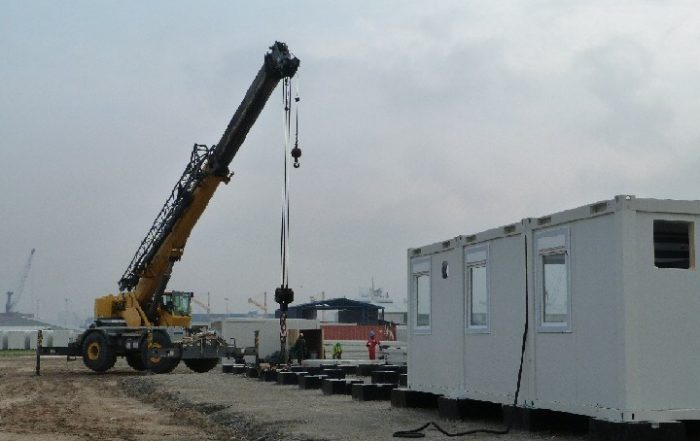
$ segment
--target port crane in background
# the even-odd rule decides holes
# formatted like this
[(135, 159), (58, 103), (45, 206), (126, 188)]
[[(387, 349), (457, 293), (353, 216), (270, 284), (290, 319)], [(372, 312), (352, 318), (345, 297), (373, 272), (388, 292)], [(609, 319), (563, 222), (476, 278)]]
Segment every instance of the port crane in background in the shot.
[(31, 269), (32, 260), (35, 253), (35, 249), (33, 247), (30, 252), (29, 256), (22, 270), (19, 283), (15, 290), (6, 292), (7, 300), (6, 298), (5, 312), (8, 313), (15, 312), (15, 308), (17, 305), (24, 291), (25, 286)]
[(207, 302), (206, 304), (200, 301), (193, 297), (191, 298), (192, 302), (196, 304), (205, 310), (207, 314), (211, 314), (211, 309), (209, 299), (209, 293), (207, 293)]
[(191, 329), (191, 292), (165, 291), (175, 262), (180, 260), (191, 232), (219, 185), (230, 181), (232, 175), (228, 167), (279, 82), (284, 79), (286, 95), (290, 77), (294, 77), (300, 61), (291, 54), (284, 43), (276, 42), (264, 58), (264, 63), (232, 118), (219, 143), (210, 147), (199, 144), (194, 145), (188, 164), (123, 275), (119, 281), (119, 293), (100, 297), (95, 300), (95, 322), (63, 351), (52, 348), (43, 348), (39, 353), (81, 356), (85, 365), (93, 371), (102, 372), (109, 370), (115, 363), (118, 356), (125, 357), (129, 365), (136, 370), (149, 370), (155, 373), (171, 372), (182, 361), (194, 372), (206, 372), (215, 367), (222, 356), (243, 357), (240, 349), (231, 347), (214, 333)]
[(267, 297), (267, 292), (263, 292), (263, 302), (262, 304), (255, 300), (251, 297), (248, 298), (248, 304), (252, 304), (260, 309), (264, 314), (268, 314)]

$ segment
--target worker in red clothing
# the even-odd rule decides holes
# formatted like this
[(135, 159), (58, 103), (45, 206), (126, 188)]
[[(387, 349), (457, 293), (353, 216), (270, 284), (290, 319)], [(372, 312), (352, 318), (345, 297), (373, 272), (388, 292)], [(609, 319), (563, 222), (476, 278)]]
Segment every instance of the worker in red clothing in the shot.
[(376, 347), (379, 346), (380, 342), (376, 337), (376, 335), (374, 331), (370, 331), (369, 335), (369, 339), (366, 344), (368, 348), (369, 354), (369, 359), (371, 360), (375, 360), (376, 358)]

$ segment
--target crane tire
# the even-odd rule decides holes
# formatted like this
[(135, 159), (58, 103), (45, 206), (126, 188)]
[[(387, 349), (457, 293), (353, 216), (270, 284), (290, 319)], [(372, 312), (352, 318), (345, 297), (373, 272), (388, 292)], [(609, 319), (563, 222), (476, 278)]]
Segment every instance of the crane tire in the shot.
[(145, 368), (151, 372), (158, 374), (168, 373), (175, 369), (179, 363), (179, 358), (153, 357), (149, 357), (148, 350), (153, 347), (170, 347), (171, 343), (170, 339), (167, 333), (160, 331), (155, 331), (154, 330), (150, 344), (146, 338), (145, 338), (142, 346), (141, 359)]
[(85, 366), (96, 372), (104, 372), (113, 367), (116, 361), (116, 356), (112, 347), (110, 347), (108, 338), (103, 332), (91, 332), (84, 338), (82, 346), (82, 355)]
[(219, 360), (217, 357), (213, 359), (185, 359), (184, 361), (187, 367), (193, 371), (198, 373), (202, 373), (207, 372), (213, 369), (218, 364)]
[(142, 355), (139, 351), (139, 353), (127, 353), (125, 356), (128, 365), (133, 369), (137, 371), (142, 371), (146, 370), (146, 365), (145, 367), (143, 360)]

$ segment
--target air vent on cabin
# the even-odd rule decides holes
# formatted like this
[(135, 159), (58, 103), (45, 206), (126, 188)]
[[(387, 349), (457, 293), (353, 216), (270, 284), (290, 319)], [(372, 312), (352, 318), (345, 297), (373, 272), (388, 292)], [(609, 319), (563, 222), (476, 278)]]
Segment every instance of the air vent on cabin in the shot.
[(607, 211), (608, 206), (607, 202), (600, 202), (602, 203), (597, 203), (590, 206), (590, 214), (596, 214)]
[(422, 251), (419, 247), (418, 249), (416, 249), (412, 250), (412, 254), (415, 256), (420, 255)]
[(658, 268), (665, 268), (688, 269), (694, 267), (694, 252), (693, 248), (694, 238), (694, 226), (692, 222), (680, 221), (654, 220), (653, 225), (654, 259), (654, 265)]
[(515, 232), (516, 228), (516, 226), (514, 225), (508, 225), (510, 226), (505, 226), (503, 229), (504, 234), (511, 234)]
[(551, 223), (551, 216), (544, 216), (546, 217), (541, 217), (537, 219), (537, 225), (539, 226), (546, 225), (550, 223)]
[(445, 241), (442, 242), (442, 247), (445, 248), (449, 248), (451, 243), (451, 241), (449, 240)]
[(467, 236), (466, 239), (467, 242), (474, 242), (476, 239), (476, 235), (469, 235), (471, 236)]

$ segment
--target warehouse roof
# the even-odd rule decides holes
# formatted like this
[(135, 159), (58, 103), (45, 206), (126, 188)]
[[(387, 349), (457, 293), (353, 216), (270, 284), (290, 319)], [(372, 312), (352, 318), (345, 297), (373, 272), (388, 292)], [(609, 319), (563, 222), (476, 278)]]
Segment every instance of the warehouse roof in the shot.
[(49, 328), (54, 329), (63, 329), (63, 328), (43, 322), (35, 320), (29, 316), (18, 313), (14, 313), (0, 313), (0, 327), (24, 327), (30, 329), (45, 329)]

